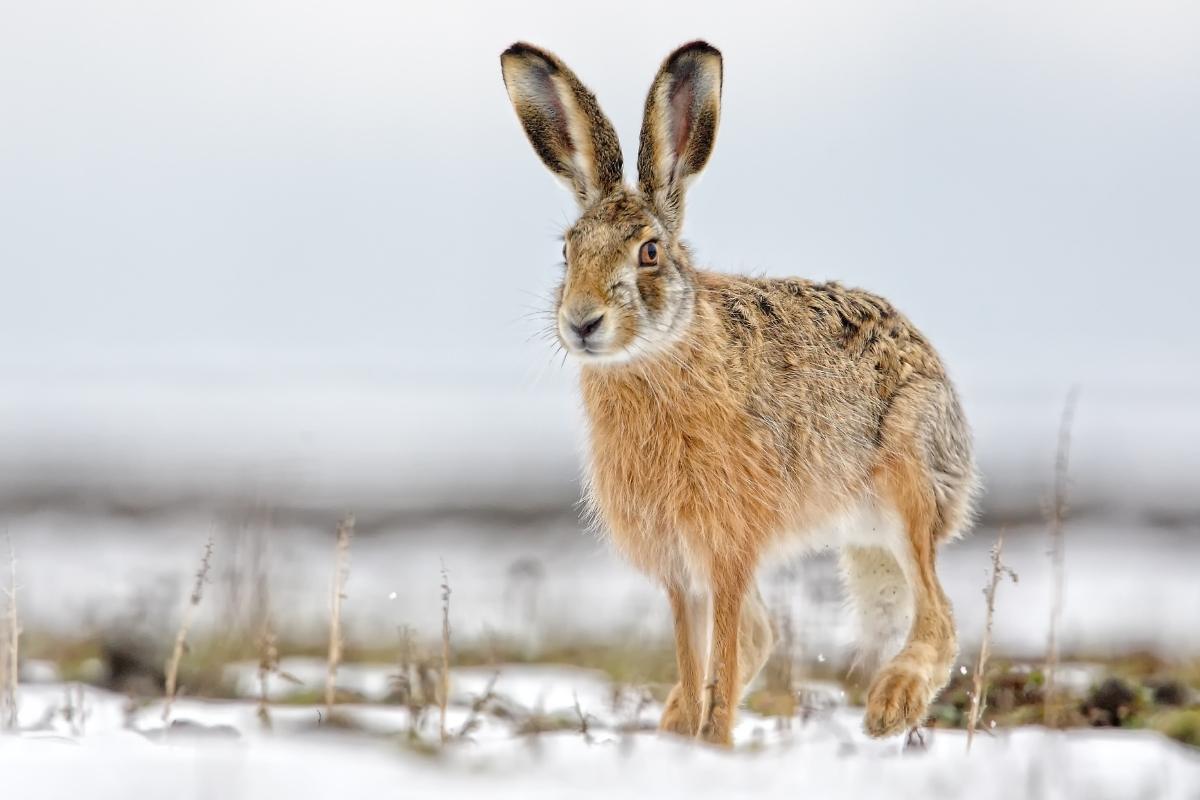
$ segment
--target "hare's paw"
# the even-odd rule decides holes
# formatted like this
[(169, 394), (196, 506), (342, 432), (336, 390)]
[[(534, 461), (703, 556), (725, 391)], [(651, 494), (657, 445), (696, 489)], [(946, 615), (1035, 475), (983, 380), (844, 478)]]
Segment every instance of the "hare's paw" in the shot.
[(676, 684), (669, 694), (659, 726), (658, 730), (690, 738), (695, 737), (698, 731), (701, 709), (699, 699), (690, 697), (684, 692), (680, 684)]
[(725, 699), (715, 691), (715, 685), (710, 685), (708, 700), (704, 705), (703, 718), (699, 733), (699, 739), (707, 743), (727, 748), (732, 747), (733, 711)]
[(726, 748), (731, 748), (733, 744), (731, 720), (717, 716), (711, 718), (701, 726), (699, 738), (706, 743)]
[(883, 737), (893, 735), (915, 727), (922, 722), (927, 712), (930, 694), (928, 681), (923, 671), (910, 666), (893, 662), (884, 667), (878, 674), (868, 690), (864, 723), (865, 732), (874, 737)]

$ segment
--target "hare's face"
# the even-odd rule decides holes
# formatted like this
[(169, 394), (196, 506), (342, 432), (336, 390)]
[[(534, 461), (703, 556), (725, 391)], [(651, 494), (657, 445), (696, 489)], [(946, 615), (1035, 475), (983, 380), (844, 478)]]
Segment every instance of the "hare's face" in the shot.
[(568, 351), (590, 361), (625, 361), (665, 350), (682, 335), (692, 316), (695, 296), (694, 276), (680, 240), (686, 184), (704, 168), (713, 148), (719, 118), (722, 66), (718, 50), (698, 40), (676, 50), (662, 63), (647, 97), (638, 153), (638, 181), (636, 191), (623, 186), (622, 156), (615, 132), (592, 94), (556, 56), (526, 43), (516, 43), (500, 56), (504, 79), (512, 104), (539, 159), (574, 193), (583, 214), (565, 235), (566, 272), (556, 300), (556, 333)]
[(565, 275), (557, 293), (556, 323), (559, 338), (567, 350), (590, 362), (622, 362), (663, 350), (677, 339), (691, 317), (694, 290), (685, 255), (645, 200), (631, 192), (620, 190), (586, 211), (564, 236)]

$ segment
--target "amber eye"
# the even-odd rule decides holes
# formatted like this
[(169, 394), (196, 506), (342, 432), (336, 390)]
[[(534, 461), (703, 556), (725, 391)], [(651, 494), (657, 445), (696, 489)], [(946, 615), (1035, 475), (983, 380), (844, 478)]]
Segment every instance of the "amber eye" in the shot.
[(657, 242), (649, 241), (641, 245), (639, 253), (639, 266), (646, 267), (658, 266), (659, 248)]

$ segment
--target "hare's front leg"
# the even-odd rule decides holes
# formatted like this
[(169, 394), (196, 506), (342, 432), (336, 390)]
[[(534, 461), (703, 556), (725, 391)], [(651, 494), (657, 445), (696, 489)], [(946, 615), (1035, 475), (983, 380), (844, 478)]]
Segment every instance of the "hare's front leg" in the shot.
[[(669, 693), (659, 730), (691, 737), (699, 732), (702, 708), (701, 686), (709, 639), (709, 599), (707, 594), (699, 595), (690, 594), (678, 587), (667, 586), (674, 616), (679, 680)], [(736, 706), (746, 687), (758, 674), (767, 660), (774, 645), (774, 635), (768, 611), (758, 590), (752, 587), (743, 600), (738, 636), (738, 688), (732, 701)]]
[(739, 665), (741, 618), (750, 577), (726, 564), (714, 570), (712, 593), (712, 640), (709, 657), (708, 682), (706, 686), (703, 720), (700, 731), (700, 738), (707, 742), (724, 746), (732, 746), (732, 730), (736, 706), (740, 698), (741, 688)]
[(673, 583), (666, 586), (674, 621), (678, 681), (669, 694), (659, 728), (663, 731), (689, 737), (694, 737), (700, 728), (701, 708), (702, 657), (707, 647), (708, 601), (707, 596), (688, 593), (682, 586)]

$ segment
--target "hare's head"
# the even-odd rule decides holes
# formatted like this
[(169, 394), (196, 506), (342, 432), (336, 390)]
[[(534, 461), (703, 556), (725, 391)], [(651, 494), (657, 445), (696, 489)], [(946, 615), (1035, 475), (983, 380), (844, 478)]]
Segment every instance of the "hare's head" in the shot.
[(678, 49), (664, 61), (649, 91), (640, 139), (637, 188), (624, 185), (621, 152), (616, 134), (591, 93), (555, 55), (523, 43), (513, 45), (501, 55), (503, 77), (512, 102), (529, 139), (541, 160), (576, 196), (582, 215), (564, 234), (565, 275), (557, 293), (556, 326), (558, 335), (566, 349), (590, 361), (623, 361), (664, 348), (676, 340), (692, 318), (695, 292), (694, 276), (685, 247), (680, 239), (686, 183), (704, 167), (713, 149), (720, 108), (722, 61), (719, 51), (704, 42), (694, 42)]

